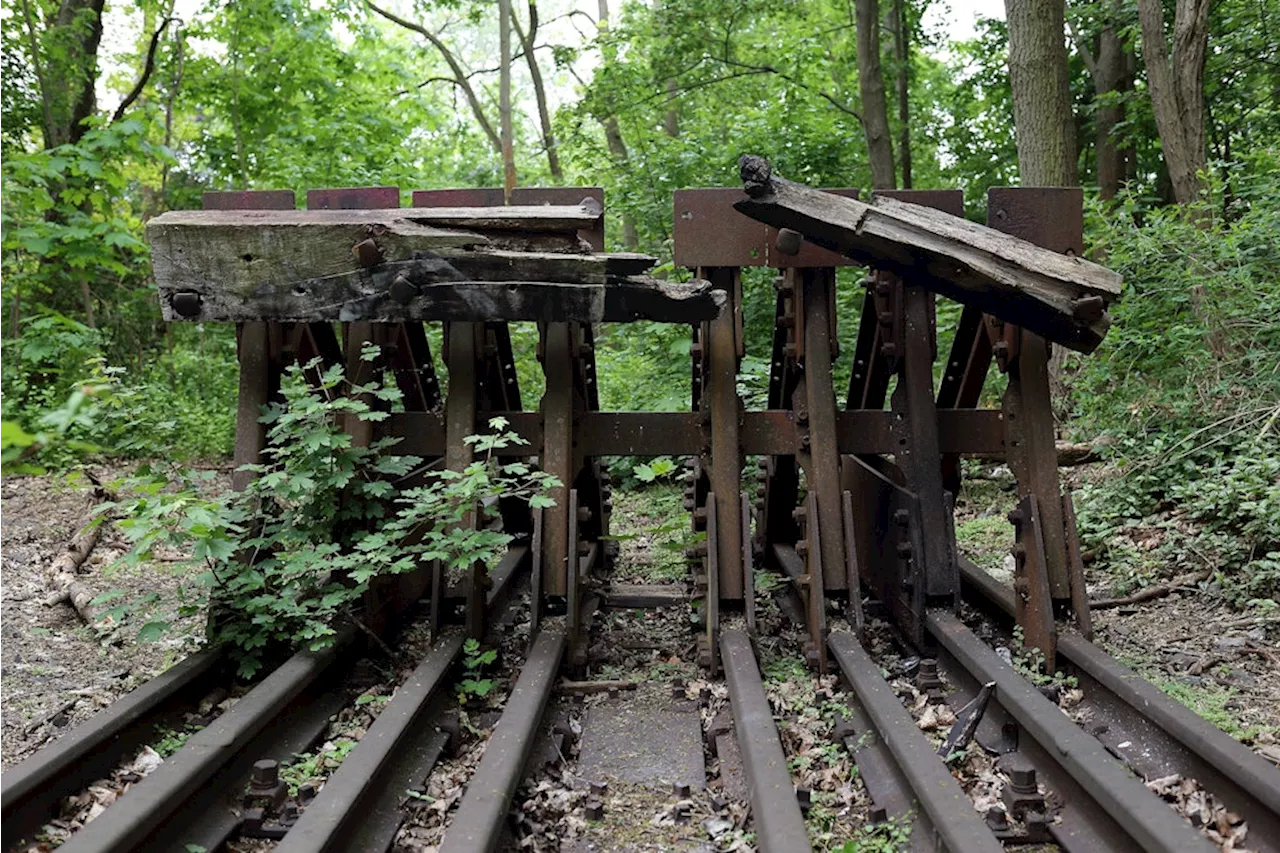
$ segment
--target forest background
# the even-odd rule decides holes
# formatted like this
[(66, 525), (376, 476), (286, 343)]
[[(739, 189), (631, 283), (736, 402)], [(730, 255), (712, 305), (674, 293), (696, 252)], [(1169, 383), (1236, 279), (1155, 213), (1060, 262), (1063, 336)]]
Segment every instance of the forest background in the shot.
[[(1205, 590), (1241, 608), (1275, 611), (1280, 571), (1280, 0), (1006, 0), (1006, 20), (965, 21), (955, 41), (950, 12), (936, 0), (664, 0), (622, 3), (300, 0), (185, 3), (168, 0), (2, 0), (1, 155), (3, 162), (3, 451), (6, 474), (64, 469), (105, 458), (225, 461), (231, 449), (237, 374), (233, 327), (161, 323), (142, 230), (144, 221), (167, 209), (196, 208), (209, 189), (294, 189), (385, 184), (411, 189), (518, 184), (604, 186), (610, 248), (652, 252), (671, 276), (672, 190), (735, 184), (739, 154), (765, 153), (785, 176), (817, 186), (962, 188), (969, 216), (982, 220), (988, 186), (1084, 185), (1088, 252), (1126, 276), (1112, 332), (1096, 354), (1056, 363), (1062, 432), (1098, 445), (1109, 475), (1083, 479), (1077, 494), (1086, 549), (1111, 567), (1121, 593), (1179, 574), (1190, 553), (1214, 566)], [(661, 410), (688, 405), (687, 334), (674, 327), (639, 324), (603, 330), (598, 343), (603, 407)], [(746, 278), (748, 351), (739, 380), (749, 406), (764, 398), (772, 304), (764, 270)], [(841, 273), (840, 328), (852, 335), (861, 290), (849, 270)], [(541, 376), (527, 357), (521, 375), (529, 400), (541, 395)], [(531, 353), (534, 329), (518, 328), (517, 347)]]

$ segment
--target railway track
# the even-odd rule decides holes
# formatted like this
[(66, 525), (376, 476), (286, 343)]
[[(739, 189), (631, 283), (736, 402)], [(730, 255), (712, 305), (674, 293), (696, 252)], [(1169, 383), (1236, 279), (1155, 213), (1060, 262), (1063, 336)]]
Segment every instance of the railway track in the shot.
[[(524, 191), (526, 206), (484, 211), (499, 200), (478, 190), (414, 194), (416, 211), (390, 210), (387, 188), (313, 191), (304, 214), (280, 194), (211, 194), (215, 214), (170, 216), (155, 239), (197, 247), (254, 280), (237, 290), (166, 268), (160, 287), (173, 318), (242, 319), (238, 462), (257, 462), (264, 442), (256, 418), (289, 361), (340, 361), (372, 341), (406, 397), (405, 408), (354, 439), (402, 438), (402, 449), (460, 470), (472, 461), (468, 436), (497, 416), (526, 442), (503, 454), (536, 462), (559, 480), (552, 507), (498, 506), (514, 545), (492, 571), (476, 566), (451, 590), (439, 568), (414, 587), (381, 589), (365, 601), (367, 622), (393, 642), (397, 614), (420, 613), (433, 640), (324, 784), (291, 791), (281, 772), (351, 706), (361, 660), (372, 653), (363, 632), (347, 631), (332, 648), (290, 657), (62, 844), (71, 853), (176, 850), (384, 851), (747, 849), (791, 853), (889, 825), (909, 850), (1211, 851), (1280, 849), (1280, 771), (1131, 673), (1093, 644), (1073, 508), (1059, 486), (1047, 373), (1050, 342), (1096, 347), (1117, 282), (1083, 261), (1064, 265), (1053, 252), (1083, 253), (1078, 190), (992, 190), (990, 230), (954, 221), (962, 200), (952, 190), (891, 194), (916, 205), (843, 202), (776, 179), (757, 161), (744, 171), (751, 202), (735, 190), (688, 190), (675, 195), (675, 259), (699, 277), (691, 286), (646, 280), (647, 258), (591, 254), (604, 241), (599, 190)], [(164, 721), (179, 719), (226, 679), (217, 651), (189, 659), (1, 776), (4, 851), (33, 849), (62, 802), (126, 763)], [(688, 578), (661, 587), (614, 584), (610, 456), (683, 457)], [(595, 324), (641, 319), (691, 327), (691, 412), (601, 412), (595, 362)], [(1015, 581), (1004, 587), (956, 553), (953, 514), (965, 454), (1005, 459), (1016, 480), (1018, 506), (1010, 515)], [(821, 686), (833, 748), (853, 761), (832, 784), (851, 792), (819, 832), (814, 790), (799, 778), (795, 712), (777, 701), (778, 656), (808, 667), (803, 678)], [(747, 411), (737, 391), (739, 360), (747, 350), (741, 267), (777, 269), (767, 408)], [(841, 339), (834, 314), (837, 269), (852, 257), (885, 265), (867, 279), (846, 404), (838, 409), (831, 378)], [(505, 648), (502, 703), (475, 723), (454, 713), (464, 636)], [(610, 626), (620, 610), (645, 612), (653, 657), (626, 682), (597, 672), (616, 652)], [(547, 391), (537, 412), (522, 406), (508, 321), (536, 321)], [(263, 257), (303, 270), (321, 249), (352, 269), (320, 281), (277, 282)], [(965, 302), (936, 388), (937, 292)], [(445, 322), (450, 388), (441, 394), (422, 322)], [(977, 408), (992, 365), (1008, 375), (1000, 410)], [(543, 820), (529, 804), (551, 791), (560, 817)], [(758, 457), (756, 501), (741, 480), (747, 457)], [(1030, 663), (1008, 652), (1014, 632), (1034, 655)], [(1053, 683), (1055, 670), (1074, 680), (1069, 704)], [(323, 286), (337, 300), (315, 307), (308, 288)], [(445, 773), (458, 777), (450, 795), (438, 798)], [(341, 303), (341, 335), (326, 312)]]

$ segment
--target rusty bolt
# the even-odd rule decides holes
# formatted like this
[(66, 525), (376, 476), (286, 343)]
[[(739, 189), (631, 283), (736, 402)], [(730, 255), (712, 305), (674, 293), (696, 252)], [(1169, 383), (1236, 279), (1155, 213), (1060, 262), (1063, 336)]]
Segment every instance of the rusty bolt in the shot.
[(900, 526), (907, 526), (910, 519), (910, 514), (908, 510), (904, 509), (899, 509), (894, 511), (893, 518), (895, 523)]
[(1029, 794), (1036, 793), (1038, 789), (1036, 769), (1029, 767), (1019, 767), (1010, 770), (1010, 782), (1015, 792), (1022, 794)]
[(806, 788), (796, 788), (796, 798), (802, 812), (807, 812), (812, 804), (812, 797), (810, 789)]
[(690, 812), (688, 803), (677, 803), (673, 810), (673, 818), (676, 823), (684, 823), (688, 821)]
[(869, 815), (869, 819), (872, 824), (879, 824), (887, 822), (888, 819), (887, 808), (877, 806), (872, 808)]
[(807, 432), (800, 435), (800, 442), (801, 448), (806, 450), (810, 447), (811, 443), (811, 437)]
[(598, 797), (604, 797), (607, 793), (608, 785), (607, 781), (594, 781), (590, 783), (590, 790), (592, 794)]
[(194, 291), (180, 291), (172, 295), (170, 300), (173, 310), (180, 316), (189, 318), (197, 316), (202, 312), (202, 297)]
[(1009, 347), (1006, 341), (1001, 340), (996, 342), (993, 346), (993, 354), (999, 359), (1003, 359), (1008, 357), (1008, 353)]
[(892, 326), (893, 322), (893, 313), (886, 311), (878, 313), (878, 321), (881, 326), (886, 327)]
[(807, 556), (809, 549), (808, 541), (801, 539), (795, 545), (795, 550), (798, 555), (802, 557)]
[(379, 265), (385, 260), (380, 248), (373, 239), (369, 238), (354, 244), (352, 248), (352, 253), (359, 265), (365, 268), (369, 268)]
[(775, 245), (778, 251), (782, 254), (789, 256), (794, 256), (798, 254), (803, 243), (803, 235), (793, 229), (783, 228), (778, 231)]
[(869, 289), (874, 288), (876, 281), (875, 275), (867, 275), (861, 279), (860, 283), (862, 287)]
[(1030, 585), (1028, 580), (1024, 577), (1014, 578), (1013, 587), (1016, 593), (1021, 597), (1025, 599), (1029, 596), (1029, 591)]
[(602, 820), (604, 816), (604, 807), (603, 802), (596, 800), (592, 800), (587, 802), (585, 809), (585, 815), (588, 820), (597, 821)]
[(1015, 543), (1011, 548), (1012, 555), (1018, 560), (1024, 560), (1026, 557), (1026, 547), (1021, 543)]
[(1009, 826), (1006, 814), (1002, 808), (996, 807), (991, 807), (986, 811), (985, 819), (987, 826), (992, 830), (997, 832), (1007, 830)]
[(1022, 524), (1024, 519), (1024, 515), (1021, 509), (1015, 508), (1008, 513), (1007, 518), (1010, 523), (1016, 526)]
[(1082, 322), (1091, 323), (1101, 319), (1105, 311), (1105, 304), (1103, 298), (1095, 295), (1091, 295), (1072, 301), (1072, 309), (1074, 317)]
[(804, 522), (807, 515), (807, 508), (803, 506), (798, 506), (792, 510), (792, 518), (798, 522)]
[(884, 342), (881, 347), (881, 351), (884, 357), (888, 359), (892, 359), (896, 358), (896, 345), (892, 342)]
[(707, 705), (711, 702), (712, 694), (710, 687), (705, 686), (700, 688), (699, 693), (699, 700), (702, 705)]
[(279, 781), (279, 766), (277, 761), (269, 759), (264, 759), (256, 762), (253, 766), (251, 781), (252, 786), (263, 788), (273, 788)]
[(875, 286), (876, 295), (884, 298), (888, 296), (890, 291), (890, 287), (888, 282), (883, 280), (878, 280)]
[(799, 406), (796, 410), (795, 414), (797, 422), (804, 424), (809, 421), (809, 414), (807, 408), (803, 406)]
[(905, 559), (911, 557), (913, 550), (913, 546), (909, 540), (900, 540), (897, 544), (896, 549), (898, 556)]
[(316, 794), (315, 786), (311, 783), (305, 783), (299, 787), (297, 796), (300, 802), (305, 805), (315, 798)]
[(577, 515), (579, 523), (586, 523), (591, 519), (592, 515), (591, 508), (584, 506), (579, 506)]
[(607, 498), (602, 501), (602, 508), (603, 512), (607, 514), (611, 512), (613, 508), (613, 502)]
[(400, 273), (395, 278), (389, 288), (389, 295), (393, 300), (401, 305), (407, 305), (413, 301), (419, 294), (419, 290), (408, 278), (404, 273)]
[(589, 554), (592, 546), (590, 542), (584, 541), (578, 541), (577, 551), (580, 556), (585, 556)]
[(683, 799), (688, 798), (691, 794), (691, 786), (687, 783), (678, 782), (673, 784), (673, 791), (674, 795)]

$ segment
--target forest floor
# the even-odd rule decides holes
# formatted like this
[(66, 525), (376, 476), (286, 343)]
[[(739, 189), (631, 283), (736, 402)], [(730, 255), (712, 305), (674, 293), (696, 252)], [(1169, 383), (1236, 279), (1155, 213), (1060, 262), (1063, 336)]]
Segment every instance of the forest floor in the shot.
[[(0, 690), (0, 765), (8, 768), (189, 654), (203, 640), (203, 614), (195, 614), (176, 621), (160, 640), (144, 643), (134, 641), (139, 624), (87, 626), (68, 603), (48, 604), (47, 568), (75, 533), (88, 523), (93, 502), (90, 483), (57, 475), (6, 477), (0, 484)], [(158, 593), (164, 602), (175, 602), (179, 580), (168, 563), (158, 561), (136, 570), (110, 569), (127, 548), (123, 535), (109, 524), (80, 572), (80, 580), (98, 596), (119, 589), (123, 600), (136, 600), (149, 591)], [(94, 468), (99, 479), (110, 480), (127, 473), (126, 468)], [(229, 487), (229, 465), (211, 482), (211, 488)]]
[[(0, 486), (3, 597), (0, 601), (0, 702), (3, 706), (1, 759), (4, 768), (14, 764), (194, 650), (202, 638), (202, 618), (196, 614), (179, 621), (157, 642), (134, 642), (137, 625), (87, 627), (67, 604), (46, 605), (46, 567), (90, 515), (89, 484), (47, 474), (41, 477), (7, 477)], [(1276, 619), (1242, 613), (1189, 588), (1131, 607), (1094, 611), (1098, 644), (1213, 723), (1280, 764), (1279, 626)], [(646, 489), (642, 500), (624, 510), (635, 514), (620, 566), (626, 567), (616, 581), (648, 583), (679, 580), (685, 570), (677, 531), (688, 529), (677, 486)], [(958, 505), (958, 540), (962, 551), (994, 574), (1007, 570), (1008, 526), (1003, 517), (1013, 502), (1008, 482), (996, 479), (967, 492)], [(120, 590), (128, 597), (148, 590), (172, 600), (179, 585), (169, 563), (156, 562), (139, 571), (107, 570), (126, 548), (121, 533), (109, 527), (83, 569), (81, 579), (97, 593)], [(1110, 596), (1115, 581), (1104, 566), (1093, 564), (1086, 571), (1091, 593), (1096, 597)], [(225, 486), (230, 476), (223, 469), (212, 486)], [(99, 477), (117, 477), (121, 470), (102, 470)]]

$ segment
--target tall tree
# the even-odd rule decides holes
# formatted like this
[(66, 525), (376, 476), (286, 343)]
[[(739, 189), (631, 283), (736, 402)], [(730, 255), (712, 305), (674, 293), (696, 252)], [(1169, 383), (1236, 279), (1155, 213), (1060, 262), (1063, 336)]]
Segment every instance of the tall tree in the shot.
[(1071, 105), (1065, 36), (1065, 0), (1005, 0), (1009, 39), (1008, 61), (1014, 110), (1019, 172), (1022, 184), (1029, 186), (1073, 186), (1077, 184), (1077, 150)]
[(1086, 66), (1095, 92), (1095, 114), (1094, 119), (1096, 174), (1100, 199), (1107, 200), (1115, 198), (1121, 184), (1131, 173), (1134, 159), (1132, 146), (1121, 147), (1118, 130), (1126, 118), (1128, 93), (1132, 90), (1136, 67), (1136, 58), (1120, 33), (1124, 23), (1121, 17), (1123, 10), (1118, 0), (1109, 0), (1103, 6), (1096, 36), (1090, 38), (1083, 25), (1068, 21), (1077, 52)]
[(555, 183), (562, 184), (564, 180), (556, 139), (553, 130), (547, 101), (545, 85), (536, 55), (536, 40), (539, 24), (539, 16), (535, 0), (529, 0), (528, 4), (529, 23), (527, 29), (523, 26), (512, 8), (511, 21), (521, 45), (534, 91), (541, 133), (550, 172)]
[(511, 0), (498, 0), (499, 36), (500, 49), (499, 88), (499, 116), (501, 151), (504, 178), (503, 187), (505, 200), (509, 203), (511, 195), (515, 188), (517, 179), (514, 157), (511, 92)]
[[(616, 115), (610, 114), (605, 118), (603, 123), (606, 142), (611, 155), (619, 161), (625, 162), (629, 157), (629, 152), (622, 134)], [(598, 0), (597, 32), (602, 46), (602, 62), (609, 63), (616, 60), (617, 49), (609, 37), (609, 9), (608, 0)], [(632, 252), (639, 248), (638, 232), (634, 216), (628, 212), (623, 213), (623, 246)]]
[(42, 112), (42, 133), (45, 149), (79, 141), (87, 129), (85, 122), (96, 110), (96, 86), (98, 75), (98, 51), (103, 32), (103, 11), (106, 0), (64, 0), (47, 9), (31, 0), (21, 0), (24, 22), (29, 41), (28, 48), (33, 71), (39, 88)]
[(910, 22), (906, 8), (906, 0), (892, 0), (892, 7), (895, 62), (897, 66), (896, 75), (897, 102), (899, 126), (899, 141), (898, 150), (901, 166), (901, 185), (905, 190), (913, 187), (909, 96), (910, 74)]
[(896, 187), (894, 156), (880, 52), (880, 13), (878, 0), (855, 0), (856, 46), (859, 86), (862, 103), (861, 118), (868, 149), (873, 186), (878, 189), (892, 189)]
[(1157, 127), (1175, 198), (1178, 203), (1187, 204), (1200, 199), (1205, 189), (1203, 177), (1206, 161), (1205, 102), (1205, 69), (1211, 0), (1176, 0), (1171, 49), (1166, 35), (1165, 10), (1162, 0), (1137, 0), (1142, 36), (1142, 49)]

